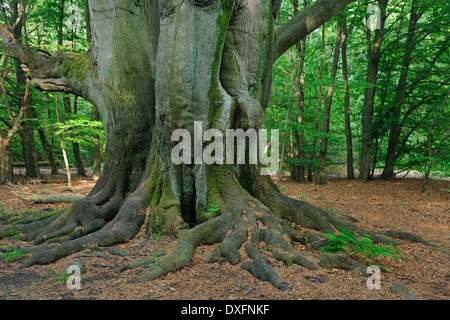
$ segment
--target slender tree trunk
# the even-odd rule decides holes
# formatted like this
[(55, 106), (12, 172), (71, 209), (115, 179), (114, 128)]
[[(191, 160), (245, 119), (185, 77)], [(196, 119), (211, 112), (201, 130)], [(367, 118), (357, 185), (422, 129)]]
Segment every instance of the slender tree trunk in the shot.
[[(73, 142), (72, 145), (73, 154), (75, 159), (75, 165), (77, 169), (77, 173), (81, 176), (86, 176), (85, 170), (80, 154), (80, 147), (77, 142)], [(58, 32), (58, 41), (59, 45), (63, 46), (63, 36), (64, 16), (64, 12), (65, 0), (61, 0), (60, 9), (60, 21)], [(63, 97), (65, 112), (66, 110), (66, 118), (69, 119), (72, 112), (70, 96)], [(75, 95), (74, 102), (74, 114), (78, 113), (77, 112), (77, 100), (79, 96)], [(74, 30), (72, 30), (72, 41), (74, 37)], [(64, 149), (63, 154), (67, 152)], [(60, 137), (61, 142), (63, 137)], [(63, 156), (67, 158), (67, 155)], [(69, 172), (68, 175), (69, 178)]]
[[(38, 128), (37, 129), (37, 130), (41, 143), (42, 146), (50, 165), (52, 174), (58, 174), (58, 168), (57, 164), (53, 155), (52, 145), (49, 144), (47, 137), (45, 133), (42, 129)], [(34, 108), (32, 109), (33, 117), (37, 119), (38, 115), (35, 109)]]
[(422, 186), (421, 189), (421, 193), (424, 193), (426, 191), (426, 187), (434, 162), (432, 158), (436, 156), (440, 152), (439, 148), (446, 139), (449, 138), (450, 133), (450, 129), (449, 127), (444, 137), (442, 137), (440, 143), (433, 153), (433, 130), (436, 125), (439, 118), (443, 112), (445, 107), (446, 107), (448, 98), (450, 94), (450, 90), (448, 90), (443, 103), (438, 113), (434, 119), (429, 129), (427, 136), (427, 156), (428, 158), (425, 167)]
[(12, 162), (11, 149), (10, 144), (6, 139), (0, 138), (0, 185), (4, 185), (10, 183), (14, 183), (13, 171)]
[[(60, 133), (59, 136), (60, 143), (64, 161), (66, 172), (68, 182), (68, 186), (72, 188), (72, 179), (71, 174), (70, 167), (67, 155), (64, 141), (62, 133)], [(56, 117), (57, 123), (60, 123), (59, 107), (58, 100), (58, 96), (56, 92), (55, 95), (55, 103)], [(64, 101), (65, 107), (67, 102), (66, 98), (68, 98), (69, 97), (64, 97)], [(70, 104), (70, 99), (69, 102)]]
[(330, 79), (331, 81), (328, 87), (327, 93), (325, 101), (324, 116), (323, 127), (322, 131), (323, 135), (320, 146), (318, 170), (315, 182), (317, 185), (321, 185), (326, 184), (326, 164), (328, 148), (328, 137), (330, 125), (331, 111), (332, 102), (335, 84), (333, 82), (335, 81), (340, 57), (340, 50), (342, 35), (342, 23), (341, 20), (338, 24), (336, 31), (336, 38), (335, 42), (333, 62), (331, 70)]
[[(73, 142), (72, 144), (73, 148), (73, 152), (77, 169), (78, 174), (83, 177), (87, 176), (86, 175), (86, 171), (81, 156), (80, 150), (80, 146), (78, 142)], [(73, 110), (73, 114), (77, 116), (78, 110), (78, 96), (74, 96)], [(70, 104), (70, 99), (69, 102)]]
[[(277, 177), (277, 187), (279, 188), (280, 186), (281, 178), (283, 167), (285, 151), (286, 138), (287, 134), (287, 126), (289, 121), (290, 115), (290, 105), (288, 105), (286, 112), (286, 117), (284, 130), (283, 135), (283, 139), (281, 153), (280, 164)], [(290, 98), (291, 94), (289, 97)]]
[[(28, 100), (30, 92), (31, 82), (27, 79), (25, 90), (23, 102), (18, 115), (15, 119), (11, 118), (13, 122), (8, 129), (4, 137), (0, 131), (0, 185), (10, 183), (14, 183), (13, 167), (12, 162), (11, 147), (11, 143), (13, 138), (20, 128), (21, 122), (25, 116), (27, 110), (29, 106), (29, 100)], [(2, 84), (2, 92), (5, 96), (5, 101), (8, 106), (6, 92), (4, 85)]]
[(367, 76), (366, 81), (369, 85), (365, 90), (364, 101), (364, 105), (362, 113), (362, 128), (361, 147), (360, 170), (360, 177), (363, 181), (367, 181), (371, 179), (370, 174), (371, 155), (373, 142), (373, 120), (375, 99), (378, 70), (378, 65), (380, 60), (381, 50), (381, 45), (383, 40), (384, 26), (386, 18), (386, 9), (388, 0), (378, 0), (378, 5), (380, 12), (380, 29), (376, 29), (374, 32), (374, 39), (372, 43), (372, 37), (371, 30), (366, 27), (367, 59)]
[(346, 148), (346, 163), (347, 179), (355, 179), (354, 167), (353, 160), (353, 146), (351, 126), (350, 107), (350, 92), (348, 82), (348, 72), (347, 49), (348, 34), (347, 27), (347, 21), (345, 15), (343, 16), (342, 43), (341, 47), (342, 51), (342, 69), (344, 85), (344, 116), (345, 126)]
[(39, 168), (37, 162), (35, 147), (35, 143), (34, 139), (33, 128), (31, 121), (26, 119), (30, 119), (31, 114), (27, 111), (25, 118), (22, 122), (21, 129), (19, 133), (20, 134), (23, 153), (26, 171), (26, 176), (33, 178), (40, 178), (39, 172)]
[(397, 151), (399, 140), (402, 132), (402, 128), (400, 122), (403, 100), (404, 102), (407, 89), (407, 79), (412, 55), (414, 48), (414, 40), (417, 27), (417, 23), (422, 14), (418, 12), (419, 0), (413, 0), (412, 5), (407, 37), (405, 46), (405, 50), (402, 62), (402, 66), (396, 90), (394, 104), (394, 108), (390, 116), (391, 120), (389, 139), (384, 169), (382, 175), (383, 179), (390, 179), (394, 178), (394, 168), (395, 162), (398, 156)]
[[(92, 177), (92, 181), (97, 181), (100, 177), (101, 176), (102, 154), (100, 141), (100, 137), (98, 134), (94, 135), (93, 148), (94, 170)], [(99, 121), (99, 116), (98, 112), (95, 107), (96, 106), (92, 106), (91, 110), (92, 118), (93, 121)]]
[[(34, 133), (33, 122), (31, 121), (32, 117), (32, 113), (30, 109), (26, 110), (25, 118), (22, 122), (20, 132), (23, 154), (26, 167), (26, 176), (34, 178), (40, 178), (40, 174), (37, 156), (35, 148)], [(19, 96), (23, 99), (25, 94), (26, 78), (25, 72), (22, 69), (19, 61), (15, 61), (15, 67), (16, 81), (18, 85), (18, 90)], [(13, 32), (15, 38), (22, 38), (22, 29), (24, 25), (23, 18)], [(13, 17), (18, 15), (18, 11), (17, 2), (13, 6)]]
[(374, 138), (375, 142), (374, 153), (372, 161), (371, 172), (370, 176), (373, 177), (374, 177), (376, 168), (376, 166), (378, 158), (379, 147), (380, 143), (379, 142), (379, 138), (377, 137)]
[[(296, 154), (300, 164), (294, 163), (292, 175), (293, 179), (299, 182), (305, 182), (306, 163), (305, 140), (305, 133), (303, 128), (304, 122), (305, 94), (305, 79), (304, 68), (306, 49), (306, 38), (299, 42), (296, 46), (297, 57), (298, 61), (296, 65), (293, 66), (298, 70), (295, 76), (297, 114), (298, 131), (295, 135), (295, 144)], [(293, 2), (294, 6), (294, 15), (298, 14), (299, 10), (298, 0)], [(304, 8), (308, 7), (306, 0), (304, 2)]]
[(318, 105), (316, 114), (315, 129), (315, 133), (312, 144), (310, 159), (308, 167), (308, 182), (312, 182), (313, 167), (314, 159), (317, 154), (316, 149), (318, 138), (320, 123), (320, 118), (322, 110), (322, 101), (324, 94), (322, 82), (323, 74), (323, 69), (325, 54), (325, 24), (322, 27), (322, 52), (318, 74), (318, 78), (320, 83), (319, 89), (318, 101)]
[[(63, 35), (64, 19), (64, 15), (65, 1), (67, 0), (60, 0), (60, 14), (59, 19), (58, 38), (58, 43), (61, 47), (63, 44)], [(88, 2), (87, 0), (86, 2)]]

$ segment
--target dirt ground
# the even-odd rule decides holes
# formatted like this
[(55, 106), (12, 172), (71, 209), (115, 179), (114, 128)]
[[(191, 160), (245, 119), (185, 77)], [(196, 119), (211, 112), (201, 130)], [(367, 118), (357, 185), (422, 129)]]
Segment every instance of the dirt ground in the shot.
[[(295, 265), (289, 267), (273, 259), (274, 270), (294, 289), (289, 292), (283, 292), (274, 288), (270, 283), (258, 280), (240, 267), (225, 263), (204, 264), (205, 260), (214, 247), (198, 247), (193, 259), (188, 267), (150, 282), (130, 283), (135, 271), (129, 271), (119, 274), (115, 272), (117, 268), (150, 256), (176, 239), (162, 235), (157, 239), (147, 239), (142, 232), (131, 242), (113, 247), (130, 254), (122, 258), (107, 251), (86, 250), (62, 259), (53, 264), (20, 269), (20, 261), (12, 262), (0, 261), (0, 299), (11, 300), (22, 299), (45, 300), (77, 299), (102, 300), (138, 300), (147, 299), (170, 300), (379, 300), (404, 300), (408, 298), (392, 291), (391, 285), (402, 284), (411, 290), (416, 297), (422, 300), (450, 300), (450, 270), (449, 255), (425, 245), (401, 241), (401, 248), (406, 254), (406, 259), (399, 261), (389, 258), (378, 258), (373, 262), (388, 268), (391, 272), (383, 271), (381, 275), (381, 289), (368, 290), (365, 276), (354, 277), (351, 271), (336, 269), (322, 269), (314, 272)], [(285, 195), (307, 201), (320, 207), (341, 212), (356, 218), (360, 227), (376, 231), (394, 229), (415, 233), (450, 251), (450, 193), (441, 190), (450, 186), (448, 181), (430, 181), (425, 195), (420, 193), (421, 180), (415, 179), (405, 179), (389, 182), (378, 180), (367, 183), (336, 178), (330, 179), (325, 186), (295, 183), (284, 177), (281, 183)], [(18, 177), (19, 184), (15, 186), (0, 186), (0, 202), (8, 212), (23, 212), (27, 210), (38, 210), (56, 205), (33, 205), (17, 198), (15, 191), (86, 195), (95, 183), (87, 180), (76, 179), (72, 192), (68, 191), (62, 176), (44, 176), (45, 183), (28, 180)], [(75, 261), (84, 261), (85, 271), (81, 280), (81, 290), (68, 290), (64, 274), (68, 266)], [(15, 237), (0, 240), (0, 248), (21, 244), (19, 239)], [(305, 248), (300, 245), (296, 249), (307, 252)], [(314, 256), (318, 252), (308, 252)], [(30, 244), (21, 243), (24, 247)]]

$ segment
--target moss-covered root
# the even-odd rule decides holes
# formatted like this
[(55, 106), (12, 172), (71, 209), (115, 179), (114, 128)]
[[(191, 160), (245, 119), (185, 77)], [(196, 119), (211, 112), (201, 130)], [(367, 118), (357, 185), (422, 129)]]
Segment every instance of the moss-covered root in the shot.
[(270, 260), (265, 257), (253, 244), (247, 243), (245, 247), (247, 253), (250, 258), (254, 260), (250, 261), (246, 261), (242, 263), (241, 267), (245, 270), (249, 271), (252, 275), (258, 279), (272, 283), (275, 287), (283, 291), (291, 291), (291, 288), (288, 283), (283, 281), (280, 277), (270, 266)]
[(155, 259), (154, 257), (142, 262), (122, 268), (118, 271), (123, 271), (134, 268), (145, 267), (139, 276), (135, 277), (132, 281), (136, 282), (153, 280), (163, 275), (180, 269), (188, 265), (192, 258), (195, 248), (202, 244), (207, 245), (215, 244), (221, 242), (226, 236), (232, 226), (233, 216), (225, 214), (208, 221), (193, 228), (186, 232), (179, 240), (173, 252), (164, 257)]
[(351, 270), (355, 276), (360, 276), (366, 273), (366, 269), (365, 265), (352, 259), (347, 254), (340, 252), (330, 254), (323, 254), (319, 255), (319, 265), (326, 268), (335, 268), (340, 269)]
[(22, 234), (22, 240), (29, 242), (33, 241), (36, 246), (50, 239), (60, 238), (66, 236), (70, 236), (65, 240), (70, 240), (75, 239), (99, 230), (106, 225), (108, 221), (112, 220), (116, 216), (124, 201), (124, 196), (121, 188), (117, 187), (109, 195), (105, 195), (100, 198), (96, 196), (86, 198), (75, 203), (70, 207), (66, 209), (55, 218), (42, 221), (19, 227)]
[(57, 245), (51, 245), (45, 244), (35, 248), (31, 253), (35, 253), (20, 266), (24, 268), (37, 264), (49, 264), (69, 255), (83, 250), (88, 246), (92, 245), (103, 246), (111, 246), (118, 243), (124, 243), (134, 238), (138, 233), (145, 222), (146, 214), (146, 199), (143, 195), (146, 188), (142, 187), (137, 190), (131, 195), (127, 199), (123, 204), (115, 217), (101, 229), (83, 236), (78, 237), (74, 239), (68, 239)]
[[(139, 268), (143, 268), (140, 274), (131, 281), (136, 282), (153, 280), (163, 275), (180, 269), (188, 265), (192, 259), (195, 248), (201, 245), (219, 244), (204, 263), (214, 263), (224, 258), (231, 264), (235, 265), (241, 262), (242, 258), (239, 250), (245, 244), (246, 253), (252, 261), (246, 261), (240, 266), (254, 275), (258, 279), (272, 283), (275, 287), (281, 290), (291, 290), (290, 286), (280, 278), (278, 274), (270, 267), (270, 261), (252, 242), (259, 243), (263, 240), (267, 247), (275, 253), (273, 257), (286, 262), (288, 258), (293, 262), (311, 269), (318, 269), (318, 266), (301, 253), (296, 251), (283, 237), (288, 235), (278, 223), (267, 213), (258, 213), (258, 218), (250, 206), (243, 212), (225, 213), (199, 225), (188, 231), (182, 236), (168, 255), (159, 253), (146, 260), (119, 268), (118, 272)], [(258, 219), (265, 225), (263, 229), (256, 227)]]

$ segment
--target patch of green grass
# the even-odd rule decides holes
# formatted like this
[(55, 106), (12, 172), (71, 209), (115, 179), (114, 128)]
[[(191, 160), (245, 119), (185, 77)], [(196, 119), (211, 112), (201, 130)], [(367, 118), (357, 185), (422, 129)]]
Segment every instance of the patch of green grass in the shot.
[(330, 205), (327, 205), (323, 208), (326, 210), (330, 212), (331, 213), (340, 213), (339, 209), (336, 208)]
[(161, 232), (159, 232), (151, 234), (151, 238), (152, 238), (157, 241), (158, 241), (161, 235)]
[(53, 278), (55, 281), (63, 283), (66, 283), (70, 276), (71, 276), (73, 275), (68, 273), (64, 273), (62, 274), (54, 275)]
[[(67, 283), (67, 281), (70, 277), (74, 275), (72, 272), (72, 274), (68, 273), (61, 273), (63, 274), (58, 274), (53, 276), (53, 280), (57, 282), (59, 282), (63, 284)], [(88, 277), (83, 274), (80, 275), (81, 279), (85, 279)]]
[(17, 248), (14, 248), (14, 250), (7, 252), (2, 254), (2, 258), (6, 261), (8, 262), (12, 261), (18, 257), (27, 254), (21, 250)]
[(20, 231), (16, 230), (10, 230), (0, 235), (0, 239), (16, 236), (16, 237), (20, 235)]
[(299, 200), (304, 200), (308, 197), (307, 193), (303, 193), (299, 198)]

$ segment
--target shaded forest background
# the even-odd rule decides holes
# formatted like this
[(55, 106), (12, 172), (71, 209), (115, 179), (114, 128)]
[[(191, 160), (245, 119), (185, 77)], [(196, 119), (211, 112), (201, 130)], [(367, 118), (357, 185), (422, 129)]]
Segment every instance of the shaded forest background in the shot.
[[(450, 58), (450, 5), (448, 1), (414, 0), (401, 1), (393, 0), (364, 1), (353, 2), (339, 15), (282, 55), (275, 64), (273, 77), (272, 96), (264, 125), (266, 129), (279, 129), (281, 133), (280, 149), (282, 168), (278, 175), (290, 174), (295, 181), (325, 184), (328, 175), (342, 175), (350, 179), (359, 178), (365, 181), (381, 176), (386, 179), (402, 177), (410, 172), (418, 172), (423, 179), (422, 192), (428, 179), (450, 177), (450, 111), (448, 107)], [(13, 183), (13, 167), (20, 167), (25, 175), (31, 178), (40, 178), (40, 168), (50, 168), (53, 174), (66, 169), (70, 185), (70, 171), (97, 179), (101, 172), (102, 150), (105, 142), (102, 122), (94, 106), (80, 97), (58, 93), (41, 92), (33, 88), (26, 77), (26, 71), (4, 45), (0, 44), (0, 144), (1, 184)], [(13, 33), (17, 39), (44, 55), (50, 55), (56, 52), (84, 52), (89, 49), (90, 36), (85, 0), (23, 0), (19, 1), (1, 1), (0, 19)], [(308, 0), (289, 0), (283, 2), (278, 21), (280, 25), (312, 3)]]

